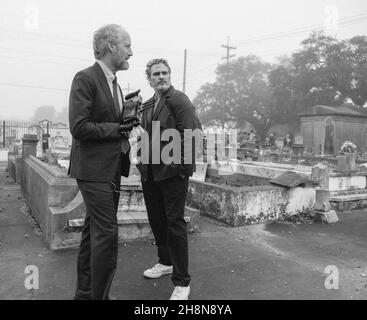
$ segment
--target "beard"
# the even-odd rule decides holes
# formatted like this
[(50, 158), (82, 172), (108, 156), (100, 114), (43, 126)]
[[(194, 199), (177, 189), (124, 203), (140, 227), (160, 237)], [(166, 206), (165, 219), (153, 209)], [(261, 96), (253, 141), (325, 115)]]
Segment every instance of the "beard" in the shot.
[(127, 60), (124, 60), (120, 62), (116, 62), (115, 66), (116, 68), (116, 70), (125, 70), (129, 69), (129, 64)]

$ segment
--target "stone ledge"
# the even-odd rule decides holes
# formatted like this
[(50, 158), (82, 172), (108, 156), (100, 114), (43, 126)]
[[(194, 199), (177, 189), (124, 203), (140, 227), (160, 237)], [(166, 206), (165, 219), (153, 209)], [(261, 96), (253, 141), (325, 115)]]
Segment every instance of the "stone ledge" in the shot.
[(330, 196), (330, 199), (328, 199), (332, 202), (343, 202), (361, 200), (366, 200), (367, 198), (367, 193), (366, 191), (363, 193), (356, 194), (342, 195), (336, 195)]
[(367, 194), (367, 189), (350, 189), (348, 190), (342, 190), (334, 191), (330, 191), (330, 196), (337, 196), (350, 195)]

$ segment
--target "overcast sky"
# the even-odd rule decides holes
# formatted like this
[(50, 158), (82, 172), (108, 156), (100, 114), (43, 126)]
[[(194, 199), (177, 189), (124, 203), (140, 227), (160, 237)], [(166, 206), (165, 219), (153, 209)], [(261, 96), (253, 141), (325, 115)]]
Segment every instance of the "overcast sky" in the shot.
[(328, 26), (329, 30), (339, 38), (347, 38), (357, 35), (366, 35), (367, 27), (367, 0), (305, 0), (301, 1), (289, 0), (258, 0), (254, 1), (236, 0), (179, 0), (107, 0), (103, 1), (79, 0), (48, 1), (44, 0), (0, 0), (0, 120), (16, 119), (25, 120), (31, 117), (36, 108), (43, 105), (53, 105), (59, 111), (68, 105), (68, 99), (71, 82), (76, 72), (94, 63), (92, 44), (93, 32), (104, 24), (113, 23), (121, 24), (130, 34), (132, 41), (133, 56), (130, 60), (130, 70), (116, 74), (126, 95), (128, 86), (132, 90), (140, 88), (144, 99), (149, 98), (153, 92), (146, 81), (144, 73), (146, 62), (152, 58), (163, 57), (167, 58), (172, 68), (172, 83), (177, 89), (182, 90), (183, 78), (184, 50), (187, 49), (186, 93), (192, 100), (202, 84), (214, 81), (216, 65), (223, 61), (226, 51), (221, 45), (227, 44), (227, 37), (230, 36), (230, 45), (238, 48), (230, 52), (238, 57), (251, 53), (259, 55), (266, 61), (273, 62), (277, 56), (289, 53), (299, 48), (300, 41), (306, 37), (312, 29)]

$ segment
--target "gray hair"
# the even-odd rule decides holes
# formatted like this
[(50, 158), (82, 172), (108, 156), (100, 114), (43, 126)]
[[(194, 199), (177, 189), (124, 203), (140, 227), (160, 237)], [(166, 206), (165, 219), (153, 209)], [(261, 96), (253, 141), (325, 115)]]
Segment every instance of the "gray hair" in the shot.
[(162, 63), (163, 64), (168, 68), (169, 74), (171, 74), (171, 69), (166, 59), (162, 58), (156, 58), (158, 59), (153, 59), (151, 60), (147, 63), (145, 73), (148, 81), (151, 75), (151, 70), (152, 66), (158, 64)]
[(100, 59), (103, 58), (108, 51), (108, 44), (112, 44), (116, 45), (118, 43), (120, 34), (126, 32), (120, 25), (114, 24), (110, 24), (102, 27), (96, 31), (94, 32), (93, 45), (94, 51), (94, 55), (96, 59)]

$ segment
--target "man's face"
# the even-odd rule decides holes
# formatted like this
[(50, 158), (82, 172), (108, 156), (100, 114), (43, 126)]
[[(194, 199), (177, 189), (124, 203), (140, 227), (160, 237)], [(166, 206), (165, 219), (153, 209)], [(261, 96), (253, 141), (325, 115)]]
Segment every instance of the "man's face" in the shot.
[(119, 39), (116, 45), (113, 45), (111, 50), (112, 56), (112, 61), (114, 68), (115, 66), (116, 71), (121, 70), (126, 70), (130, 67), (129, 66), (128, 60), (133, 54), (131, 47), (131, 43), (130, 36), (125, 32), (121, 32), (119, 35)]
[(151, 67), (151, 71), (149, 79), (149, 82), (154, 91), (158, 93), (162, 93), (168, 89), (170, 87), (171, 83), (171, 78), (168, 67), (163, 64), (164, 63), (158, 63), (160, 64), (156, 64)]

